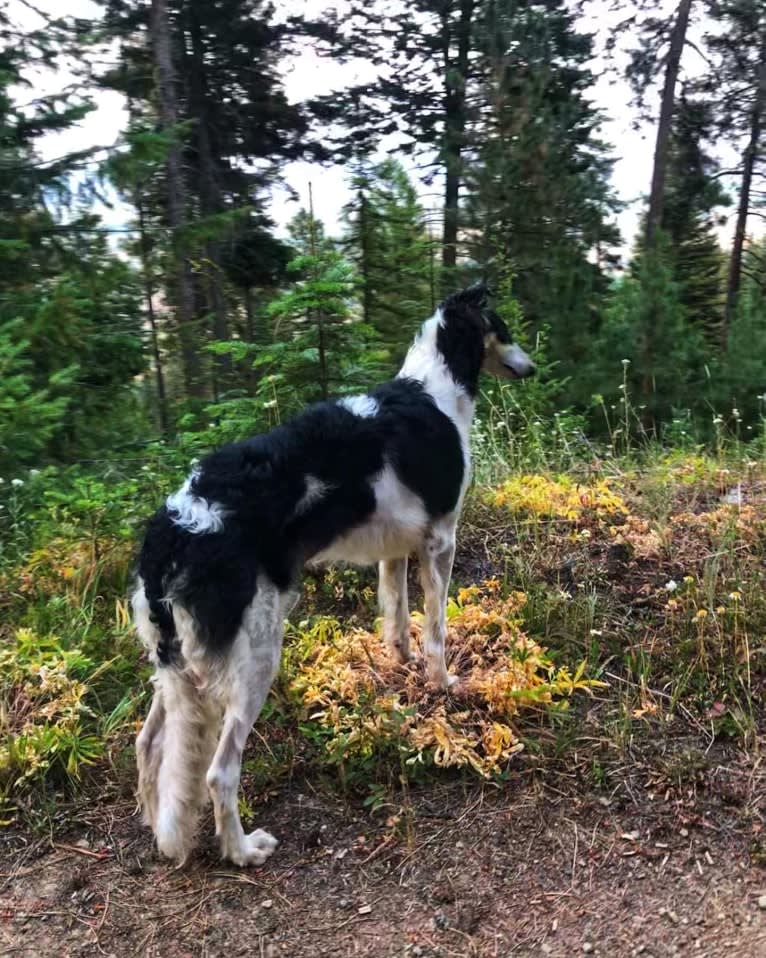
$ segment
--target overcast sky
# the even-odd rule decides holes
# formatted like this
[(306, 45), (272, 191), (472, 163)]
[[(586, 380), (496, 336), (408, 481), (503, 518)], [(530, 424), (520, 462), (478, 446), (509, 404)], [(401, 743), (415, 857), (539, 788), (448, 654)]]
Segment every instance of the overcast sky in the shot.
[[(593, 100), (607, 116), (601, 136), (612, 145), (615, 159), (613, 182), (617, 194), (627, 206), (618, 218), (626, 249), (631, 245), (650, 180), (655, 131), (654, 124), (635, 127), (636, 115), (630, 104), (630, 94), (626, 83), (612, 74), (604, 74), (592, 89)], [(295, 162), (286, 167), (285, 180), (298, 196), (298, 201), (291, 198), (288, 190), (277, 190), (270, 212), (282, 229), (302, 204), (307, 204), (309, 182), (313, 183), (315, 213), (326, 223), (330, 233), (334, 230), (340, 210), (348, 198), (344, 170)], [(65, 132), (47, 137), (40, 143), (40, 151), (46, 159), (97, 144), (107, 146), (113, 144), (126, 124), (127, 116), (121, 97), (117, 93), (99, 92), (96, 97), (97, 108), (77, 126)], [(342, 66), (321, 58), (309, 50), (285, 64), (284, 85), (288, 96), (293, 100), (330, 92), (343, 84), (370, 78), (368, 64)], [(595, 33), (597, 50), (601, 50), (619, 16), (610, 11), (611, 0), (591, 0), (589, 16), (581, 21), (584, 30)], [(63, 6), (69, 15), (90, 18), (99, 17), (99, 8), (90, 0), (34, 0), (37, 8), (52, 15), (61, 15)], [(19, 0), (7, 0), (7, 7), (15, 23), (33, 28), (41, 25), (41, 20)], [(46, 73), (33, 77), (37, 92), (53, 92), (72, 80), (70, 75)], [(683, 60), (687, 74), (694, 74), (706, 68), (703, 59), (690, 49)], [(331, 4), (322, 0), (291, 0), (290, 5), (315, 13)], [(102, 211), (107, 223), (118, 225), (131, 216), (124, 208)], [(424, 204), (437, 210), (440, 203), (429, 188), (423, 187)], [(675, 0), (665, 0), (665, 7), (671, 13), (676, 5)], [(593, 64), (596, 72), (601, 73), (602, 62), (598, 57)], [(732, 155), (728, 150), (722, 158), (731, 165)], [(731, 217), (722, 233), (729, 234), (731, 227)], [(701, 34), (703, 28), (698, 24), (694, 31)]]

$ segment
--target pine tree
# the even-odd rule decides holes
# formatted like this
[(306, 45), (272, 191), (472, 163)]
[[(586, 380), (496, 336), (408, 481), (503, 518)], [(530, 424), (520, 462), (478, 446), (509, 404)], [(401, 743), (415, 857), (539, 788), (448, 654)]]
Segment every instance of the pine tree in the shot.
[(590, 339), (598, 330), (598, 304), (608, 285), (602, 268), (610, 264), (618, 234), (609, 220), (616, 206), (608, 180), (612, 162), (596, 131), (601, 118), (586, 95), (593, 78), (587, 66), (592, 54), (591, 38), (575, 32), (573, 16), (564, 2), (493, 3), (481, 25), (484, 46), (475, 69), (482, 72), (482, 84), (476, 95), (478, 115), (471, 133), (476, 144), (467, 174), (466, 237), (473, 260), (492, 273), (509, 268), (514, 274), (514, 291), (533, 330), (549, 323), (551, 358), (562, 363), (561, 375), (573, 374), (587, 357)]
[(681, 288), (674, 274), (674, 258), (665, 233), (659, 232), (652, 245), (636, 258), (632, 272), (616, 283), (606, 309), (600, 334), (593, 344), (593, 352), (588, 371), (592, 392), (604, 396), (606, 410), (613, 406), (618, 428), (626, 429), (621, 423), (629, 422), (651, 434), (660, 435), (663, 425), (670, 421), (675, 411), (701, 407), (703, 400), (700, 389), (703, 360), (706, 353), (700, 332), (689, 325), (681, 298)]
[[(159, 209), (193, 269), (184, 269), (185, 282), (175, 284), (180, 327), (191, 308), (198, 349), (211, 339), (226, 341), (242, 309), (253, 321), (252, 287), (233, 281), (229, 266), (241, 259), (246, 236), (263, 238), (264, 262), (257, 263), (258, 244), (250, 244), (248, 260), (257, 271), (266, 272), (274, 265), (275, 244), (265, 237), (269, 223), (262, 210), (268, 190), (285, 161), (322, 152), (308, 136), (308, 119), (302, 107), (289, 103), (282, 90), (279, 65), (295, 26), (292, 21), (276, 21), (273, 5), (263, 0), (153, 0), (154, 17), (149, 19), (147, 6), (139, 0), (101, 0), (106, 9), (106, 33), (120, 40), (121, 64), (102, 79), (104, 83), (127, 94), (140, 120), (155, 121), (158, 103), (166, 132), (175, 132), (180, 168), (171, 150), (165, 181), (166, 200)], [(216, 394), (233, 386), (230, 358), (225, 350), (216, 352), (213, 382), (204, 384), (203, 392)], [(162, 97), (157, 97), (147, 63), (161, 54), (163, 69), (155, 71)], [(168, 112), (168, 92), (174, 93), (173, 109)], [(173, 212), (183, 211), (183, 223)]]
[(364, 322), (373, 327), (398, 359), (405, 349), (418, 326), (434, 309), (437, 296), (437, 278), (432, 239), (428, 232), (425, 213), (418, 199), (416, 191), (400, 163), (390, 158), (374, 166), (362, 164), (352, 181), (353, 198), (345, 210), (346, 229), (342, 244), (359, 277), (359, 294)]
[(676, 277), (680, 285), (680, 299), (686, 311), (687, 321), (695, 328), (703, 331), (709, 343), (716, 346), (720, 345), (722, 325), (722, 277), (723, 257), (715, 231), (714, 210), (730, 202), (717, 177), (718, 163), (706, 152), (704, 144), (712, 134), (712, 104), (701, 100), (690, 100), (683, 93), (679, 100), (670, 141), (663, 222), (674, 256)]
[[(29, 88), (28, 70), (43, 65), (54, 69), (62, 53), (69, 50), (72, 37), (65, 22), (52, 22), (39, 31), (22, 32), (0, 11), (0, 196), (0, 403), (4, 421), (0, 434), (0, 458), (6, 465), (24, 463), (33, 455), (65, 459), (95, 448), (107, 430), (129, 428), (132, 379), (146, 365), (136, 303), (136, 277), (130, 265), (110, 253), (98, 219), (76, 208), (71, 193), (70, 175), (90, 159), (86, 151), (46, 163), (37, 153), (37, 143), (46, 132), (64, 130), (81, 119), (92, 107), (70, 90), (54, 96), (34, 97), (30, 105), (20, 106), (18, 102)], [(65, 222), (54, 213), (55, 198), (69, 205)]]
[(265, 394), (271, 391), (282, 415), (303, 403), (365, 388), (381, 377), (381, 366), (388, 358), (387, 351), (378, 344), (373, 330), (362, 322), (355, 307), (356, 279), (353, 268), (326, 236), (322, 225), (309, 209), (300, 211), (291, 225), (291, 235), (298, 254), (289, 267), (296, 278), (291, 288), (272, 303), (269, 310), (275, 322), (274, 342), (256, 358), (257, 365), (270, 373), (261, 381)]
[(443, 177), (443, 210), (441, 287), (444, 292), (454, 287), (460, 242), (459, 227), (460, 196), (464, 180), (464, 160), (470, 116), (470, 94), (474, 71), (477, 18), (484, 3), (480, 0), (416, 0), (392, 11), (385, 4), (357, 4), (336, 41), (336, 47), (374, 62), (381, 73), (377, 81), (335, 93), (317, 104), (321, 116), (343, 125), (352, 132), (339, 145), (339, 153), (346, 156), (369, 152), (383, 137), (398, 134), (398, 151), (405, 154), (415, 153), (432, 168), (426, 178)]
[(707, 44), (717, 58), (716, 69), (711, 72), (708, 86), (709, 94), (717, 99), (719, 128), (722, 134), (732, 138), (738, 145), (743, 142), (738, 205), (733, 243), (728, 272), (726, 296), (724, 333), (734, 318), (744, 269), (747, 225), (758, 191), (758, 185), (766, 175), (766, 10), (761, 0), (714, 0), (711, 4), (710, 13), (718, 28), (706, 38)]

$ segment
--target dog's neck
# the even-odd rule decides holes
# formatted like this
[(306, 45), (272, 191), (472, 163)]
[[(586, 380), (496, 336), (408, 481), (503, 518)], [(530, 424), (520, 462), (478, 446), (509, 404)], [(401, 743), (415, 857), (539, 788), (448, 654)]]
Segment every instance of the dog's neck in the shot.
[(451, 326), (439, 307), (433, 317), (425, 322), (408, 352), (398, 375), (422, 382), (425, 389), (432, 397), (438, 408), (452, 419), (460, 431), (466, 450), (475, 408), (475, 398), (478, 387), (478, 379), (484, 356), (483, 342), (467, 343), (464, 336), (454, 335)]

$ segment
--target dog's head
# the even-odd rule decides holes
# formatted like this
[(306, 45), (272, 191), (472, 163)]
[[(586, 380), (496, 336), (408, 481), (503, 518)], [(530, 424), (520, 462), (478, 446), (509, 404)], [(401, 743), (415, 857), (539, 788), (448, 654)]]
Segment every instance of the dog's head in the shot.
[(485, 283), (480, 282), (450, 297), (447, 303), (462, 312), (464, 321), (468, 321), (483, 336), (484, 356), (481, 368), (486, 372), (499, 378), (512, 379), (521, 379), (533, 375), (536, 370), (535, 364), (523, 349), (513, 342), (507, 327), (501, 317), (489, 307), (488, 303), (491, 292)]

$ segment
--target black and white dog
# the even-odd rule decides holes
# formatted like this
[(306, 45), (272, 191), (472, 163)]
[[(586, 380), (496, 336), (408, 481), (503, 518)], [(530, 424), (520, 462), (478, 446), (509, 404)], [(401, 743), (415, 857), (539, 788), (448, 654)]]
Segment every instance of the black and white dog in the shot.
[(269, 433), (223, 447), (205, 458), (150, 522), (140, 556), (138, 586), (131, 600), (136, 626), (154, 664), (154, 699), (137, 743), (140, 803), (162, 853), (182, 862), (190, 851), (201, 811), (210, 795), (223, 857), (239, 865), (260, 864), (274, 851), (277, 841), (262, 829), (245, 835), (239, 818), (237, 797), (242, 756), (247, 737), (262, 708), (280, 662), (284, 618), (293, 605), (303, 564), (338, 561), (379, 565), (384, 638), (392, 654), (402, 663), (410, 659), (407, 565), (409, 555), (417, 554), (425, 597), (424, 654), (428, 679), (446, 690), (454, 680), (445, 666), (445, 607), (455, 548), (455, 530), (470, 472), (469, 436), (481, 370), (512, 379), (533, 374), (533, 361), (512, 341), (502, 320), (487, 307), (487, 290), (479, 285), (447, 298), (421, 329), (397, 378), (363, 395), (315, 404), (291, 421)]

